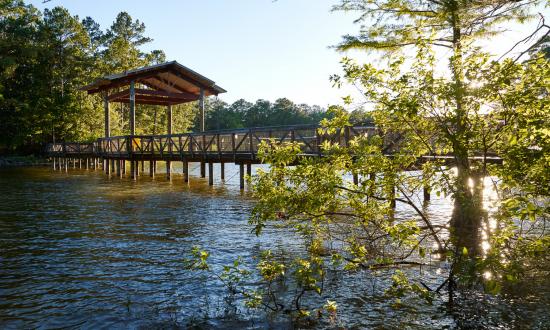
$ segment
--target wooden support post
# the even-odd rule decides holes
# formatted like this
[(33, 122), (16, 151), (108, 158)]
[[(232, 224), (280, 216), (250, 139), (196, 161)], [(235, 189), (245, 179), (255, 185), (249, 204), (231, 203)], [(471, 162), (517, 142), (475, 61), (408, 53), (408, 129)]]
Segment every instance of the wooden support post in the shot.
[(135, 134), (135, 82), (131, 80), (130, 85), (129, 103), (130, 109), (130, 135), (133, 137)]
[(353, 175), (353, 181), (354, 185), (358, 185), (359, 183), (359, 181), (358, 174), (356, 173), (351, 174)]
[(74, 169), (76, 169), (76, 158), (72, 158), (73, 168)]
[(144, 173), (145, 171), (144, 164), (144, 160), (142, 160), (141, 163), (141, 172)]
[(139, 177), (140, 176), (139, 165), (139, 161), (136, 160), (135, 163), (136, 177)]
[[(171, 105), (168, 105), (166, 110), (167, 116), (167, 134), (170, 136), (172, 133), (172, 109)], [(166, 171), (167, 179), (170, 180), (171, 178), (171, 172), (172, 168), (170, 159), (166, 162)], [(171, 157), (172, 153), (172, 143), (171, 137), (168, 137), (169, 144), (168, 147), (169, 157)]]
[(88, 170), (89, 170), (89, 166), (90, 160), (89, 158), (85, 158), (85, 169)]
[(431, 197), (431, 189), (429, 185), (424, 185), (423, 188), (423, 195), (424, 201), (430, 201)]
[(200, 163), (200, 177), (203, 178), (205, 177), (205, 163), (206, 162), (202, 161)]
[(104, 92), (103, 96), (104, 102), (104, 109), (105, 125), (105, 138), (110, 137), (110, 112), (109, 107), (108, 92)]
[(243, 163), (239, 163), (240, 179), (240, 189), (243, 190), (244, 188), (244, 165)]
[(201, 126), (201, 132), (204, 132), (205, 130), (205, 104), (204, 100), (205, 96), (205, 92), (203, 88), (200, 89), (199, 102), (199, 107)]
[(394, 209), (396, 208), (395, 193), (396, 195), (395, 185), (392, 185), (391, 189), (390, 204), (393, 210)]
[(251, 163), (247, 163), (246, 166), (247, 171), (247, 175), (250, 176), (252, 175), (252, 165)]
[(124, 158), (121, 162), (122, 168), (122, 172), (123, 176), (126, 175), (126, 161)]
[(79, 158), (79, 169), (82, 169), (82, 158)]
[(153, 166), (154, 160), (150, 160), (149, 163), (149, 173), (150, 177), (152, 177), (153, 178), (155, 173), (154, 172), (154, 164)]
[(117, 160), (115, 166), (116, 164), (116, 175), (119, 177), (121, 177), (121, 165), (120, 160)]
[(116, 169), (115, 164), (116, 166), (116, 161), (115, 159), (111, 159), (111, 172), (112, 174), (116, 173)]
[(56, 167), (56, 157), (53, 157), (53, 168), (55, 171)]
[(173, 106), (169, 105), (167, 107), (167, 134), (170, 135), (172, 134), (172, 107)]
[(220, 177), (223, 182), (225, 179), (225, 163), (222, 161), (220, 164)]
[(189, 165), (187, 160), (184, 160), (183, 163), (183, 170), (184, 182), (189, 182)]
[(213, 162), (209, 162), (208, 165), (208, 177), (209, 185), (212, 186), (213, 184)]
[(134, 181), (135, 180), (137, 179), (135, 165), (136, 165), (134, 160), (130, 160), (130, 167), (131, 177)]

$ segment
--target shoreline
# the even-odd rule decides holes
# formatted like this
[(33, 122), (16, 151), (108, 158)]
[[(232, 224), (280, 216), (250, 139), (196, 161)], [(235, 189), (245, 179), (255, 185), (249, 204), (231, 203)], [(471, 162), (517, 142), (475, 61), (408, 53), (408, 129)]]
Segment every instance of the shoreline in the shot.
[(46, 158), (31, 156), (0, 156), (0, 168), (22, 167), (35, 166), (48, 166), (52, 164)]

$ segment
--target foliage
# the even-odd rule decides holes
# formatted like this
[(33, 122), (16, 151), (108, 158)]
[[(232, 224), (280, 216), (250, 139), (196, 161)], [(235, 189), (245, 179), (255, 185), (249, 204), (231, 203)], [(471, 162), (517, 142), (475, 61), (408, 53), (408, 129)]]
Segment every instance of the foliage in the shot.
[[(65, 8), (57, 7), (40, 12), (34, 6), (25, 4), (22, 0), (8, 0), (0, 2), (0, 128), (3, 133), (0, 139), (0, 149), (11, 151), (26, 145), (39, 145), (44, 142), (61, 141), (89, 141), (103, 136), (103, 104), (100, 95), (88, 95), (78, 89), (102, 76), (167, 61), (163, 50), (142, 51), (153, 41), (146, 34), (146, 28), (143, 22), (134, 19), (126, 12), (119, 13), (110, 27), (104, 30), (90, 16), (82, 19), (69, 13)], [(320, 107), (294, 103), (283, 97), (273, 103), (265, 100), (258, 100), (253, 104), (243, 100), (239, 100), (230, 105), (216, 99), (206, 103), (207, 129), (217, 129), (318, 123), (327, 113)], [(140, 105), (136, 115), (136, 134), (167, 134), (167, 111), (157, 106)], [(196, 102), (173, 106), (173, 132), (183, 132), (199, 129)], [(111, 104), (111, 135), (123, 135), (129, 132), (129, 107), (125, 104)]]
[[(153, 40), (145, 36), (145, 25), (124, 12), (119, 14), (109, 29), (102, 31), (98, 23), (89, 17), (82, 19), (72, 15), (64, 8), (58, 7), (41, 12), (20, 0), (7, 0), (0, 2), (0, 128), (3, 133), (0, 139), (0, 147), (11, 151), (24, 145), (36, 145), (57, 140), (92, 140), (103, 135), (103, 105), (99, 96), (88, 96), (78, 89), (100, 76), (164, 61), (166, 57), (162, 51), (156, 50), (146, 53), (140, 49)], [(157, 107), (145, 106), (136, 113), (140, 133), (162, 131), (165, 110), (159, 114)], [(178, 131), (185, 131), (191, 126), (196, 109), (191, 105), (175, 106), (175, 126)], [(114, 105), (111, 112), (113, 134), (122, 134), (127, 131), (128, 107)]]
[[(310, 106), (306, 104), (296, 104), (285, 98), (281, 98), (272, 103), (266, 100), (257, 100), (254, 104), (241, 99), (236, 101), (230, 105), (220, 100), (216, 100), (207, 104), (206, 115), (207, 113), (206, 124), (207, 130), (213, 130), (237, 128), (290, 125), (303, 124), (318, 124), (321, 120), (329, 115), (324, 109), (318, 106)], [(356, 115), (359, 119), (363, 119), (360, 111), (356, 111)]]
[[(335, 85), (352, 84), (361, 90), (378, 130), (377, 134), (356, 137), (346, 145), (328, 141), (321, 145), (324, 157), (315, 159), (299, 157), (300, 145), (262, 143), (259, 157), (271, 166), (268, 171), (259, 170), (253, 181), (254, 197), (258, 200), (250, 220), (258, 236), (271, 223), (300, 235), (306, 244), (307, 259), (297, 258), (288, 268), (296, 274), (305, 274), (308, 280), (300, 283), (314, 292), (322, 281), (322, 271), (309, 273), (311, 267), (322, 270), (331, 265), (343, 265), (342, 271), (371, 270), (424, 264), (426, 260), (439, 257), (449, 263), (449, 272), (438, 288), (430, 288), (418, 279), (409, 279), (400, 271), (395, 273), (388, 294), (398, 297), (414, 292), (430, 303), (444, 287), (451, 304), (456, 288), (482, 283), (487, 292), (496, 293), (506, 284), (537, 268), (534, 262), (549, 245), (545, 222), (548, 216), (548, 106), (549, 71), (548, 60), (537, 54), (523, 64), (509, 58), (498, 62), (474, 43), (481, 38), (496, 35), (504, 22), (512, 20), (522, 22), (529, 18), (533, 2), (505, 1), (478, 3), (455, 1), (375, 1), (345, 0), (335, 9), (360, 11), (358, 22), (365, 23), (358, 36), (346, 36), (338, 49), (383, 50), (385, 65), (360, 64), (346, 58), (342, 62), (345, 74), (331, 77)], [(456, 208), (447, 223), (435, 225), (424, 211), (418, 197), (427, 185), (434, 194), (452, 197)], [(496, 219), (490, 219), (482, 207), (485, 177), (496, 179), (495, 189), (504, 201)], [(322, 133), (345, 135), (349, 125), (349, 114), (338, 108), (332, 108), (333, 117), (323, 120)], [(395, 219), (393, 206), (396, 202), (414, 211), (417, 215), (410, 219)], [(440, 70), (437, 46), (450, 49), (448, 71)], [(426, 160), (418, 164), (423, 155), (453, 155), (453, 167), (441, 160)], [(503, 166), (493, 166), (489, 160), (496, 155), (503, 157)], [(360, 179), (356, 184), (349, 179), (352, 174)], [(409, 49), (403, 56), (400, 50)]]

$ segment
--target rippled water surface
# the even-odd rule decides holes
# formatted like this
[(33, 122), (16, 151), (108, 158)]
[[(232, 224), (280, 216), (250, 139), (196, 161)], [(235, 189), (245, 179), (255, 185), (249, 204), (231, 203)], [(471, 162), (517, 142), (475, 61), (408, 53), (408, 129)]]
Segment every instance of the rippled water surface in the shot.
[[(251, 197), (239, 190), (238, 168), (226, 165), (226, 182), (222, 183), (217, 175), (214, 187), (207, 186), (207, 180), (198, 178), (197, 167), (193, 165), (190, 185), (184, 184), (181, 176), (175, 176), (171, 183), (159, 175), (155, 180), (143, 175), (136, 183), (129, 179), (109, 178), (99, 171), (71, 170), (67, 173), (54, 171), (49, 168), (0, 169), (0, 328), (161, 328), (189, 325), (190, 321), (208, 315), (223, 315), (223, 307), (220, 303), (223, 290), (220, 286), (184, 269), (183, 261), (195, 244), (212, 252), (212, 263), (219, 266), (230, 263), (239, 255), (248, 263), (259, 254), (260, 249), (270, 248), (293, 255), (301, 250), (300, 241), (273, 228), (259, 238), (253, 235), (247, 221), (252, 205)], [(327, 292), (345, 306), (341, 310), (349, 325), (360, 324), (381, 327), (402, 324), (416, 328), (451, 326), (453, 321), (436, 305), (420, 312), (406, 310), (396, 313), (382, 297), (371, 296), (376, 288), (366, 274), (351, 274), (333, 281), (347, 285), (327, 285)], [(262, 322), (265, 314), (241, 323), (235, 319), (205, 324), (214, 327), (262, 327), (274, 324)], [(447, 217), (451, 210), (448, 200), (434, 198), (429, 208), (431, 214)], [(277, 323), (274, 327), (290, 327), (289, 323)], [(408, 211), (400, 210), (401, 217), (406, 217)], [(435, 271), (425, 279), (429, 284)]]

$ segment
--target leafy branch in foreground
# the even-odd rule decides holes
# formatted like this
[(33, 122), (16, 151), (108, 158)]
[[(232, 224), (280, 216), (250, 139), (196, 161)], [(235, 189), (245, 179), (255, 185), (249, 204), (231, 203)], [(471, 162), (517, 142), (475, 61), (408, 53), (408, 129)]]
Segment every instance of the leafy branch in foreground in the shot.
[[(313, 291), (320, 294), (323, 286), (319, 286), (319, 276), (322, 272), (315, 260), (296, 258), (292, 264), (292, 280), (298, 289), (295, 296), (288, 301), (284, 301), (279, 295), (280, 287), (284, 287), (286, 279), (285, 274), (288, 266), (277, 260), (270, 250), (263, 251), (256, 266), (256, 274), (243, 265), (240, 258), (236, 259), (233, 264), (223, 266), (221, 270), (214, 269), (208, 262), (209, 253), (195, 246), (192, 250), (190, 258), (185, 260), (186, 268), (194, 271), (206, 273), (211, 280), (219, 281), (227, 289), (230, 299), (227, 301), (234, 302), (236, 297), (244, 299), (244, 307), (252, 309), (262, 309), (273, 312), (279, 312), (292, 313), (299, 319), (309, 316), (311, 311), (302, 307), (301, 300), (306, 292)], [(336, 302), (328, 300), (326, 304), (317, 309), (317, 316), (321, 317), (325, 311), (330, 321), (335, 323), (337, 311)]]

